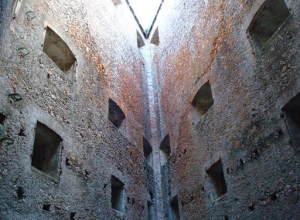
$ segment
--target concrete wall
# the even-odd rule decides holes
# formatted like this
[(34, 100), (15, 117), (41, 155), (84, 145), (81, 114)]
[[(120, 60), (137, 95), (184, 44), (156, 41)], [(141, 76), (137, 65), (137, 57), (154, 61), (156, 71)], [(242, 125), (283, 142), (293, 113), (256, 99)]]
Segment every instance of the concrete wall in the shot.
[[(255, 51), (247, 31), (252, 20), (264, 1), (260, 0), (246, 1), (185, 1), (175, 0), (165, 2), (159, 15), (157, 24), (161, 44), (155, 48), (153, 64), (158, 76), (162, 123), (162, 134), (169, 134), (171, 143), (170, 172), (170, 185), (170, 198), (165, 198), (169, 201), (178, 194), (180, 218), (187, 219), (298, 219), (300, 215), (299, 184), (299, 156), (293, 147), (281, 108), (300, 91), (299, 64), (299, 1), (286, 1), (291, 16), (259, 52)], [(211, 179), (206, 171), (221, 158), (225, 179), (228, 192), (219, 198), (213, 197)], [(193, 98), (199, 89), (208, 81), (210, 82), (214, 104), (202, 117), (192, 105)]]
[[(1, 33), (5, 33), (1, 42), (0, 85), (0, 111), (6, 118), (1, 128), (1, 138), (0, 162), (0, 211), (1, 219), (143, 219), (147, 214), (146, 190), (143, 151), (142, 87), (141, 78), (143, 71), (142, 59), (137, 47), (136, 32), (137, 26), (126, 4), (113, 5), (111, 0), (94, 2), (77, 0), (73, 1), (49, 1), (19, 0), (20, 7), (13, 19), (13, 1), (5, 1), (5, 6), (1, 8), (1, 25), (4, 13), (8, 22), (5, 30), (1, 29)], [(59, 176), (54, 179), (31, 165), (37, 120), (55, 132), (63, 139), (59, 155)], [(43, 51), (45, 33), (47, 25), (60, 36), (74, 54), (77, 61), (75, 71), (67, 74), (61, 71), (56, 65)], [(124, 183), (124, 212), (118, 212), (111, 208), (111, 174)], [(126, 129), (119, 132), (108, 119), (108, 98), (116, 102), (122, 109), (126, 117)]]

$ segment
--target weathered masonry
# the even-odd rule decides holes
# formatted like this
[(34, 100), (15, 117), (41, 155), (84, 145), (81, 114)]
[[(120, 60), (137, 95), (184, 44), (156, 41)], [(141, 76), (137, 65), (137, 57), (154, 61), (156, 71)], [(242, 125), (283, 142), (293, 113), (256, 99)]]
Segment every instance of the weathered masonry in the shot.
[(0, 5), (0, 219), (74, 219), (129, 220), (222, 220), (253, 219), (300, 220), (300, 0), (242, 0), (238, 1), (212, 0), (163, 0), (149, 30), (143, 30), (129, 0), (74, 1), (1, 0)]

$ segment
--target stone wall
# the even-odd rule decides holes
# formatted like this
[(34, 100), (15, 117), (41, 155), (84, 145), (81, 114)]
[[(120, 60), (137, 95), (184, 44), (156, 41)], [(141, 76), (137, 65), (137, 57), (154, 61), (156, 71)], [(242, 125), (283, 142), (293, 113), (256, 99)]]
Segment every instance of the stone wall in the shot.
[[(299, 1), (286, 1), (290, 16), (265, 45), (257, 50), (248, 30), (254, 17), (265, 1), (260, 0), (246, 1), (175, 1), (165, 1), (158, 18), (158, 26), (160, 43), (154, 54), (153, 64), (157, 70), (160, 93), (161, 114), (163, 123), (162, 134), (169, 134), (171, 143), (170, 170), (171, 189), (170, 197), (178, 196), (180, 219), (298, 219), (300, 215), (299, 196), (299, 156), (290, 137), (282, 109), (289, 101), (300, 92), (299, 87), (300, 80), (299, 75)], [(192, 103), (197, 92), (206, 82), (210, 83), (213, 104), (204, 115), (199, 113)], [(221, 159), (225, 185), (221, 194), (213, 182), (218, 182), (217, 172), (208, 169)]]
[[(5, 1), (7, 6), (3, 7), (1, 1), (1, 25), (5, 14), (5, 21), (9, 21), (5, 30), (1, 29), (1, 33), (5, 33), (1, 46), (0, 83), (1, 143), (0, 158), (0, 204), (1, 219), (143, 219), (146, 214), (146, 173), (144, 169), (143, 148), (142, 88), (141, 77), (143, 70), (143, 61), (137, 47), (136, 30), (137, 26), (126, 4), (114, 6), (111, 0), (92, 2), (79, 0), (71, 1), (50, 1), (20, 0), (15, 10), (13, 6), (17, 2)], [(32, 165), (33, 150), (36, 145), (37, 122), (46, 126), (50, 131), (54, 131), (62, 140), (54, 157), (58, 158), (57, 175), (48, 175), (46, 170), (41, 170)], [(67, 45), (76, 58), (75, 64), (66, 72), (62, 71), (43, 50), (47, 27), (54, 31)], [(112, 175), (124, 183), (124, 208), (120, 212), (113, 209), (111, 203), (111, 179)], [(109, 98), (118, 104), (126, 116), (126, 124), (121, 133), (108, 119), (108, 102)], [(45, 151), (46, 156), (52, 154)], [(44, 166), (52, 166), (51, 162)]]
[[(192, 219), (300, 219), (299, 115), (298, 117), (300, 84), (299, 72), (300, 6), (298, 0), (269, 0), (277, 3), (264, 11), (264, 0), (217, 1), (165, 0), (152, 31), (150, 39), (137, 39), (137, 25), (125, 1), (109, 0), (95, 2), (79, 0), (69, 1), (1, 0), (0, 57), (0, 219)], [(126, 116), (118, 129), (109, 119), (109, 100), (122, 110), (111, 117)], [(264, 43), (269, 30), (276, 17), (284, 17), (283, 22), (274, 34)], [(143, 136), (153, 148), (150, 162), (144, 161)], [(160, 144), (166, 136), (170, 142), (162, 150)], [(274, 19), (268, 17), (273, 11), (281, 10)], [(171, 153), (166, 163), (161, 157), (169, 154), (169, 144)], [(260, 22), (259, 15), (267, 18)], [(279, 7), (284, 2), (287, 7)]]

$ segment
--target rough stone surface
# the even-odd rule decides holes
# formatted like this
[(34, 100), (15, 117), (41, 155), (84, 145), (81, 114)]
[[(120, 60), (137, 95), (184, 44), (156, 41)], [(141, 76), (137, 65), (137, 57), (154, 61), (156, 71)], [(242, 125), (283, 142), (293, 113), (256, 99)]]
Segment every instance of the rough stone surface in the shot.
[[(287, 20), (265, 45), (258, 51), (253, 47), (247, 31), (252, 20), (264, 1), (189, 1), (166, 1), (158, 19), (160, 44), (154, 53), (153, 65), (157, 73), (161, 112), (163, 124), (162, 133), (170, 135), (171, 150), (170, 165), (170, 198), (178, 194), (180, 217), (184, 219), (300, 219), (300, 192), (296, 189), (299, 182), (299, 154), (294, 149), (286, 125), (282, 109), (288, 101), (300, 92), (299, 63), (299, 24), (299, 1), (285, 1), (291, 14)], [(220, 159), (222, 160), (227, 188), (227, 193), (218, 199), (212, 198), (207, 169)], [(197, 92), (208, 80), (210, 82), (214, 104), (202, 117), (191, 104)]]
[[(19, 0), (19, 9), (15, 11), (14, 6), (17, 0), (2, 0), (0, 4), (0, 213), (0, 219), (122, 219), (134, 220), (147, 219), (149, 203), (154, 205), (153, 219), (175, 219), (171, 204), (172, 198), (177, 198), (180, 219), (194, 220), (203, 219), (287, 219), (298, 220), (300, 216), (300, 169), (299, 147), (293, 145), (282, 108), (300, 92), (299, 64), (300, 42), (300, 4), (298, 0), (284, 0), (291, 15), (271, 38), (261, 47), (255, 46), (247, 30), (265, 0), (215, 0), (165, 0), (148, 39), (137, 39), (138, 27), (125, 1), (95, 1)], [(62, 138), (61, 151), (59, 155), (58, 178), (52, 177), (31, 166), (37, 121), (44, 124)], [(42, 51), (47, 26), (53, 30), (68, 46), (76, 58), (75, 64), (66, 74)], [(221, 158), (227, 192), (219, 198), (215, 198), (207, 170)], [(192, 104), (195, 96), (201, 87), (209, 82), (213, 100), (212, 106), (201, 115)], [(111, 183), (112, 175), (124, 183), (124, 212), (113, 210), (111, 202)], [(125, 123), (121, 130), (115, 127), (109, 120), (109, 100), (115, 102), (125, 115)], [(166, 163), (161, 164), (160, 144), (168, 134), (170, 141), (170, 156)], [(152, 148), (152, 162), (145, 162), (143, 147), (143, 138), (147, 139)], [(155, 44), (150, 44), (154, 34), (160, 37)]]
[[(0, 112), (6, 116), (3, 126), (9, 138), (13, 140), (13, 145), (8, 140), (1, 142), (0, 159), (0, 213), (1, 219), (70, 219), (70, 215), (74, 219), (143, 219), (146, 214), (147, 201), (143, 199), (147, 196), (142, 143), (143, 133), (141, 75), (143, 71), (141, 56), (137, 48), (135, 22), (126, 4), (118, 5), (124, 9), (125, 21), (111, 1), (98, 2), (76, 1), (21, 1), (21, 7), (14, 20), (10, 14), (14, 10), (9, 6), (15, 4), (11, 1), (1, 1), (1, 25), (3, 20), (3, 14), (8, 15), (5, 19), (9, 22), (1, 40), (0, 87)], [(63, 139), (59, 167), (59, 178), (55, 179), (36, 169), (31, 164), (36, 122), (41, 122), (54, 131)], [(61, 37), (75, 55), (77, 64), (76, 71), (67, 74), (61, 71), (43, 51), (45, 32), (47, 25)], [(111, 175), (117, 176), (124, 184), (125, 196), (134, 199), (134, 204), (125, 202), (125, 211), (121, 213), (111, 209)], [(109, 98), (118, 103), (126, 116), (126, 131), (122, 135), (108, 119), (108, 103)], [(19, 94), (19, 98), (12, 98), (15, 93)], [(24, 192), (19, 192), (20, 186)]]

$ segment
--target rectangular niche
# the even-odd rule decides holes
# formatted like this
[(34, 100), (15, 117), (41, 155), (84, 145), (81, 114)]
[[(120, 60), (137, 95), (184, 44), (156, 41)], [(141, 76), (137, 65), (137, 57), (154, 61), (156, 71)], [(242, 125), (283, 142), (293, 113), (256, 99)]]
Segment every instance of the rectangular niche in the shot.
[(52, 130), (45, 125), (39, 122), (37, 122), (35, 133), (34, 145), (33, 148), (32, 161), (31, 165), (36, 168), (53, 177), (54, 178), (58, 178), (60, 163), (61, 146), (62, 138)]
[(109, 99), (109, 113), (108, 118), (115, 127), (118, 128), (119, 131), (124, 134), (126, 133), (126, 117), (123, 111), (122, 110), (113, 100)]
[(170, 156), (171, 151), (170, 144), (169, 135), (167, 135), (163, 140), (160, 146), (160, 155), (161, 165), (165, 164), (169, 158)]
[(143, 138), (143, 146), (144, 156), (147, 163), (151, 166), (152, 164), (152, 148), (150, 144), (147, 140), (148, 139)]
[(218, 198), (227, 193), (227, 186), (225, 180), (223, 169), (223, 165), (221, 159), (215, 163), (206, 171), (209, 177), (211, 186), (212, 194), (212, 195), (214, 199)]
[(171, 202), (171, 208), (173, 217), (172, 219), (176, 220), (180, 220), (180, 215), (178, 203), (178, 197), (176, 196), (174, 197), (173, 198)]
[(211, 87), (209, 82), (206, 82), (197, 92), (192, 102), (192, 104), (197, 110), (202, 117), (210, 108), (211, 108), (214, 103), (213, 97), (212, 96)]
[(255, 45), (255, 46), (262, 47), (273, 35), (290, 15), (289, 11), (286, 5), (284, 0), (267, 0), (258, 11), (250, 25), (249, 29), (249, 33)]
[(111, 202), (112, 208), (118, 211), (123, 212), (124, 208), (124, 183), (117, 178), (113, 176), (111, 176)]
[(76, 60), (75, 56), (68, 46), (61, 38), (61, 37), (48, 27), (47, 27), (43, 46), (43, 50), (47, 55), (61, 70), (62, 71), (67, 74), (71, 74), (76, 71), (75, 70), (76, 64)]
[(296, 152), (300, 152), (300, 110), (299, 112), (300, 106), (300, 93), (299, 93), (286, 104), (282, 109), (286, 117), (286, 122), (287, 126), (292, 142), (294, 148)]

